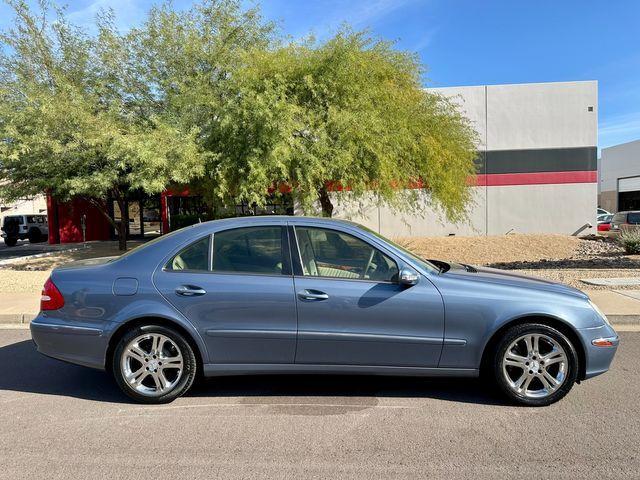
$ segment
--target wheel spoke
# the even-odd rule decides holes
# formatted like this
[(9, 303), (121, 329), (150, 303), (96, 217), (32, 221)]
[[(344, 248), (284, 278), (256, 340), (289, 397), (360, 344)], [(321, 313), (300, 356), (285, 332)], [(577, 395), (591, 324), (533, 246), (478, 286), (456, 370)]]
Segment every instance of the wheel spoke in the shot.
[(545, 370), (539, 377), (543, 384), (547, 390), (552, 391), (556, 389), (560, 382), (557, 381), (550, 373)]
[(133, 382), (131, 382), (133, 386), (137, 387), (138, 386), (142, 385), (142, 382), (149, 376), (149, 372), (145, 370), (139, 377), (135, 378)]
[(533, 351), (537, 353), (539, 353), (539, 344), (540, 336), (538, 335), (532, 335), (532, 341)]
[(136, 360), (143, 361), (147, 355), (140, 347), (138, 344), (135, 344), (130, 347), (128, 351), (129, 355), (136, 359)]
[(527, 352), (530, 356), (533, 352), (533, 350), (532, 337), (528, 336), (527, 336), (523, 339), (524, 341), (526, 346)]

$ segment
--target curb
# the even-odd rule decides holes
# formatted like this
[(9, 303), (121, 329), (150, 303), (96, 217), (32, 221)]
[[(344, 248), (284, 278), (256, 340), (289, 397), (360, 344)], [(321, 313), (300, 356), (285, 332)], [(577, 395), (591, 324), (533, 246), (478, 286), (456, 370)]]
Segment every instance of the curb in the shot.
[(37, 315), (37, 313), (16, 313), (14, 314), (0, 314), (0, 325), (21, 324), (29, 324)]

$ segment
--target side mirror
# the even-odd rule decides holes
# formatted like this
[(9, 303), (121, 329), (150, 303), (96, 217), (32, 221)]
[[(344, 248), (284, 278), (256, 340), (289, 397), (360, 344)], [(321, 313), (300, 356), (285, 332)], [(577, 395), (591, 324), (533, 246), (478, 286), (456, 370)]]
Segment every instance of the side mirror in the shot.
[(413, 270), (405, 267), (406, 268), (402, 268), (399, 274), (399, 282), (401, 285), (410, 286), (416, 285), (418, 283), (419, 277), (417, 273)]

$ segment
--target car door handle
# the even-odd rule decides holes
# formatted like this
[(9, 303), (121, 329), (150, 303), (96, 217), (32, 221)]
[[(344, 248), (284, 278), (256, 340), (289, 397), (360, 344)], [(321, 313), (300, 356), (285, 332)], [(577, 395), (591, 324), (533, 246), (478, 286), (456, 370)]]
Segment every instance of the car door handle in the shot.
[(199, 287), (190, 285), (183, 285), (175, 289), (175, 294), (182, 296), (201, 296), (206, 294), (205, 290)]
[(298, 297), (302, 300), (325, 300), (329, 298), (329, 295), (321, 291), (308, 289), (298, 292)]

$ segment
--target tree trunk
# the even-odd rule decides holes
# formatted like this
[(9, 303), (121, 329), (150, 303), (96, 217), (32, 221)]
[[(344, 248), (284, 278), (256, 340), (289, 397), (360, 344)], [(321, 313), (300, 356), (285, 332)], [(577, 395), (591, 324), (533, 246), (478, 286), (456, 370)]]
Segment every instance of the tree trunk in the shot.
[(322, 217), (332, 217), (334, 207), (331, 200), (325, 185), (318, 190), (318, 196), (320, 203), (322, 211)]
[(120, 215), (121, 219), (118, 225), (118, 229), (119, 251), (126, 251), (127, 247), (127, 239), (129, 220), (129, 214), (126, 202), (124, 198), (118, 197), (116, 200), (118, 204), (120, 211)]
[(120, 210), (120, 223), (117, 223), (109, 214), (109, 209), (106, 203), (96, 198), (90, 197), (83, 197), (91, 204), (106, 218), (114, 229), (118, 231), (118, 249), (124, 251), (127, 249), (127, 234), (129, 230), (129, 209), (124, 207), (128, 205), (123, 197), (117, 192), (112, 192), (111, 194), (117, 203)]

